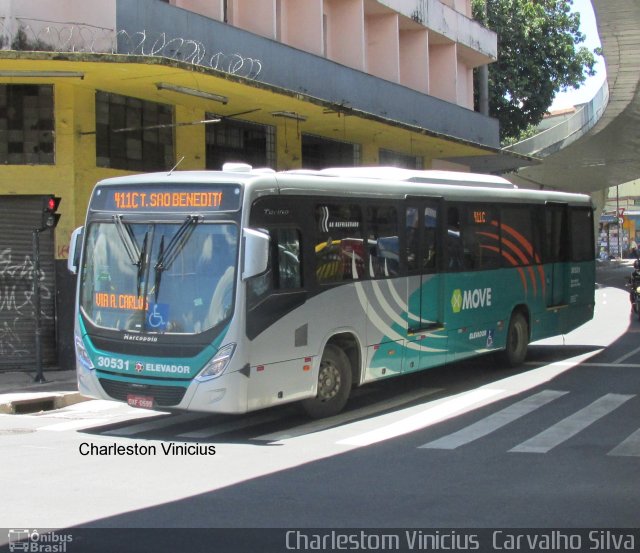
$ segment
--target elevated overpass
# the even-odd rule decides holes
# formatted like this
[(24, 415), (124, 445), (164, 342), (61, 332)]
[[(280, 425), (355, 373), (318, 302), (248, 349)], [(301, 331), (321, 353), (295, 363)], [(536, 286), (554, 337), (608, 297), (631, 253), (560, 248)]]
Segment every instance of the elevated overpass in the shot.
[(592, 193), (597, 204), (604, 205), (606, 189), (640, 177), (640, 0), (592, 0), (607, 72), (607, 79), (595, 97), (577, 111), (573, 117), (542, 133), (508, 148), (514, 152), (544, 158), (541, 164), (522, 168), (506, 177), (524, 187), (535, 188), (551, 188), (571, 191)]

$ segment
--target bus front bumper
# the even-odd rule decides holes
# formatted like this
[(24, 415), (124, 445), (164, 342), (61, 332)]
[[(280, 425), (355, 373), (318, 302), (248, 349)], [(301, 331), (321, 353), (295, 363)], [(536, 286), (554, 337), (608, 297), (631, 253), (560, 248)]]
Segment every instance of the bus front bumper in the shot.
[[(217, 413), (246, 413), (247, 407), (248, 378), (238, 370), (207, 381), (192, 380), (179, 403), (167, 405), (154, 405), (153, 409), (161, 410), (166, 409), (184, 410)], [(111, 395), (104, 389), (110, 379), (105, 375), (99, 375), (96, 370), (84, 367), (81, 363), (77, 363), (77, 381), (80, 394), (87, 397), (116, 401), (127, 402), (126, 397), (120, 394)], [(145, 391), (140, 391), (140, 395), (145, 395)]]
[(195, 380), (191, 383), (183, 400), (178, 408), (188, 409), (190, 411), (196, 411), (222, 413), (232, 413), (239, 414), (247, 412), (248, 377), (240, 371), (234, 371), (206, 381)]

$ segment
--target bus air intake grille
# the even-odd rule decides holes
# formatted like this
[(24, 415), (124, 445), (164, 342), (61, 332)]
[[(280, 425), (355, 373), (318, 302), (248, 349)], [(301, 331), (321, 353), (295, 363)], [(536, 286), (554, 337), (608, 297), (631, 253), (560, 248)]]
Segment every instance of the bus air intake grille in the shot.
[(153, 397), (156, 405), (165, 407), (177, 405), (181, 402), (186, 392), (186, 388), (174, 386), (164, 386), (140, 384), (133, 384), (125, 382), (103, 379), (99, 379), (100, 384), (106, 393), (114, 399), (126, 402), (128, 394), (147, 395)]

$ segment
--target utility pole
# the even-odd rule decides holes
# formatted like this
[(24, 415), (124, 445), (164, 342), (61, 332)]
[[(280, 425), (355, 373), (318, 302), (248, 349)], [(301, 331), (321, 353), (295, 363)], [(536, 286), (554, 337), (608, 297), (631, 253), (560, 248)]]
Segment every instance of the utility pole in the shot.
[(47, 382), (43, 375), (42, 360), (42, 351), (41, 344), (42, 338), (41, 315), (40, 272), (40, 233), (46, 230), (55, 228), (61, 215), (56, 213), (61, 200), (61, 198), (50, 195), (45, 197), (42, 210), (40, 227), (32, 230), (32, 237), (33, 259), (33, 292), (34, 310), (36, 373), (34, 380), (38, 383), (42, 383)]
[(620, 223), (620, 219), (619, 196), (619, 187), (620, 186), (616, 185), (616, 217), (618, 233), (618, 257), (620, 260), (622, 256), (621, 253), (622, 231), (622, 227)]
[(41, 312), (40, 289), (39, 281), (40, 275), (40, 259), (39, 236), (44, 229), (41, 228), (33, 230), (32, 235), (33, 259), (33, 288), (35, 331), (35, 346), (36, 368), (35, 382), (41, 383), (46, 382), (43, 373), (42, 366), (41, 343), (42, 330), (41, 325)]

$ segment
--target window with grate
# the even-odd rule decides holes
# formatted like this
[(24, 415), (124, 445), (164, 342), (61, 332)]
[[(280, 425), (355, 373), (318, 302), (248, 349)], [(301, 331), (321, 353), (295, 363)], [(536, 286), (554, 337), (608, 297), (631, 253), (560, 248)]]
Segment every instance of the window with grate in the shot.
[[(276, 164), (275, 147), (275, 130), (273, 126), (263, 125), (245, 121), (234, 120), (222, 117), (220, 122), (206, 125), (206, 168), (220, 170), (225, 162), (240, 162), (249, 164), (254, 167), (268, 167), (275, 168)], [(214, 119), (220, 116), (208, 113), (206, 119)]]
[(54, 164), (55, 160), (54, 104), (53, 85), (32, 85), (19, 84), (15, 85), (0, 85), (0, 163), (16, 165), (27, 164)]
[(105, 92), (96, 91), (96, 166), (135, 171), (158, 171), (171, 169), (175, 164), (174, 149), (173, 106)]
[(326, 138), (314, 135), (304, 133), (302, 136), (302, 166), (306, 169), (321, 169), (329, 167), (351, 167), (360, 165), (361, 153), (361, 148), (360, 144)]
[(386, 149), (379, 149), (379, 166), (389, 166), (401, 168), (421, 170), (423, 169), (423, 157), (408, 155)]

